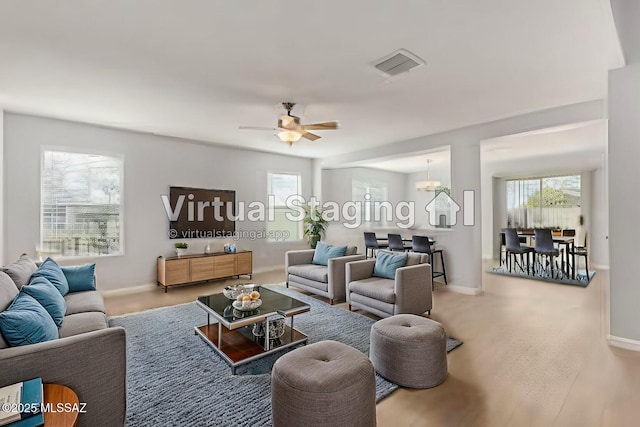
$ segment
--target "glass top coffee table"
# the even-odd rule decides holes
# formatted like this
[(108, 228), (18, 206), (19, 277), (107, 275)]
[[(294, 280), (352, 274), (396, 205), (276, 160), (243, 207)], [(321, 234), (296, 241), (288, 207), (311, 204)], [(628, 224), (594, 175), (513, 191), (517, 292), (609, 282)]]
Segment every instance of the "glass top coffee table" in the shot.
[[(280, 350), (307, 342), (307, 336), (294, 328), (293, 321), (294, 316), (309, 311), (311, 306), (288, 296), (260, 287), (253, 288), (259, 292), (262, 305), (253, 311), (242, 311), (233, 307), (233, 302), (221, 293), (199, 297), (196, 301), (197, 306), (203, 309), (207, 314), (207, 324), (195, 327), (195, 332), (221, 356), (231, 367), (233, 375), (239, 365), (255, 360)], [(271, 327), (264, 327), (266, 319), (272, 322), (283, 317), (289, 319), (289, 325), (284, 324), (284, 333), (279, 337), (275, 338), (269, 335)], [(254, 325), (264, 322), (260, 330), (261, 336), (254, 335)]]

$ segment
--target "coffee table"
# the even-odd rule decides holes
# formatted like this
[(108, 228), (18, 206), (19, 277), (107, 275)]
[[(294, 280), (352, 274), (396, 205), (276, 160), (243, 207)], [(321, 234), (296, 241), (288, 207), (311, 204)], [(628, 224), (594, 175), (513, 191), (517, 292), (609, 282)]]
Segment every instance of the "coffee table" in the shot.
[[(195, 304), (207, 313), (207, 324), (195, 327), (195, 332), (208, 344), (231, 366), (232, 374), (236, 372), (238, 366), (260, 358), (286, 348), (306, 343), (307, 336), (294, 328), (293, 316), (309, 311), (311, 306), (291, 297), (270, 290), (260, 286), (256, 288), (261, 294), (262, 305), (253, 311), (241, 311), (234, 308), (231, 301), (221, 293), (199, 297)], [(264, 328), (267, 336), (257, 337), (253, 335), (252, 328), (256, 323), (264, 321), (277, 314), (289, 319), (289, 325), (285, 325), (285, 330), (283, 335), (277, 339), (271, 339), (268, 335), (269, 328)]]

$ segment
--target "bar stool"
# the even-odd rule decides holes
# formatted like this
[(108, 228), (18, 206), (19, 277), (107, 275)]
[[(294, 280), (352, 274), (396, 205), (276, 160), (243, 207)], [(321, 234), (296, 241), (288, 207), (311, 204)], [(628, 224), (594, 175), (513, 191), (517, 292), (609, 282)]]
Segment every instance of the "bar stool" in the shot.
[(388, 246), (389, 250), (394, 251), (406, 251), (406, 249), (404, 245), (403, 240), (400, 234), (388, 234)]
[(364, 232), (364, 237), (366, 253), (366, 258), (369, 258), (369, 251), (371, 251), (371, 258), (375, 257), (375, 251), (381, 249), (387, 248), (389, 244), (380, 244), (377, 239), (375, 233), (371, 232)]
[[(433, 250), (431, 246), (431, 239), (425, 236), (421, 236), (414, 235), (412, 238), (412, 248), (413, 252), (425, 253), (429, 255), (429, 261), (431, 265), (432, 277), (432, 290), (434, 290), (434, 278), (443, 276), (446, 287), (448, 284), (446, 273), (445, 264), (443, 256), (443, 250), (439, 249)], [(439, 254), (441, 259), (442, 271), (440, 272), (436, 271), (434, 265), (434, 254)]]

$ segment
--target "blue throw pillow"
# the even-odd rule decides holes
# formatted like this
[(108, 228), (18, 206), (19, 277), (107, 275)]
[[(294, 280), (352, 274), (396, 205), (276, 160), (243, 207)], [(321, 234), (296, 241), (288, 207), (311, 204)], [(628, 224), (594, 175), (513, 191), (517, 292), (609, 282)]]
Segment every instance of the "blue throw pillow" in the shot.
[(374, 275), (382, 278), (395, 279), (395, 273), (396, 269), (405, 266), (408, 258), (407, 254), (393, 254), (386, 252), (379, 252), (377, 255), (374, 270)]
[(345, 255), (348, 246), (334, 246), (328, 245), (322, 242), (318, 242), (316, 246), (312, 263), (319, 265), (328, 265), (328, 260), (331, 258), (340, 257)]
[(61, 326), (66, 310), (66, 302), (60, 293), (50, 281), (43, 277), (33, 277), (28, 285), (23, 286), (21, 292), (28, 294), (40, 303), (50, 315), (57, 327)]
[(68, 282), (69, 292), (75, 292), (96, 290), (95, 281), (95, 264), (85, 264), (87, 265), (73, 266), (61, 266), (61, 269)]
[(46, 310), (31, 296), (21, 292), (12, 303), (5, 311), (0, 313), (0, 331), (8, 344), (13, 347), (38, 343), (56, 339), (58, 338), (58, 329), (53, 320)]
[(44, 277), (50, 281), (58, 290), (63, 297), (69, 292), (69, 285), (67, 280), (59, 265), (51, 258), (47, 258), (41, 265), (35, 273), (33, 273), (32, 277)]

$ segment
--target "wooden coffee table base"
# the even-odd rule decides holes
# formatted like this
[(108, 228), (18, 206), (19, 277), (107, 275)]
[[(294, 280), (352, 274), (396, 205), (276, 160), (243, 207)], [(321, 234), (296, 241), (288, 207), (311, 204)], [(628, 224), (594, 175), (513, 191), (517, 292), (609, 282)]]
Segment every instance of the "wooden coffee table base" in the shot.
[(222, 332), (221, 344), (218, 348), (218, 324), (214, 323), (194, 328), (196, 333), (231, 365), (232, 373), (235, 374), (235, 370), (237, 366), (289, 347), (301, 344), (306, 343), (307, 339), (306, 335), (286, 325), (284, 334), (279, 339), (279, 344), (273, 348), (265, 350), (262, 344), (252, 337), (248, 331), (244, 333), (241, 329), (230, 330), (224, 327), (220, 328)]

